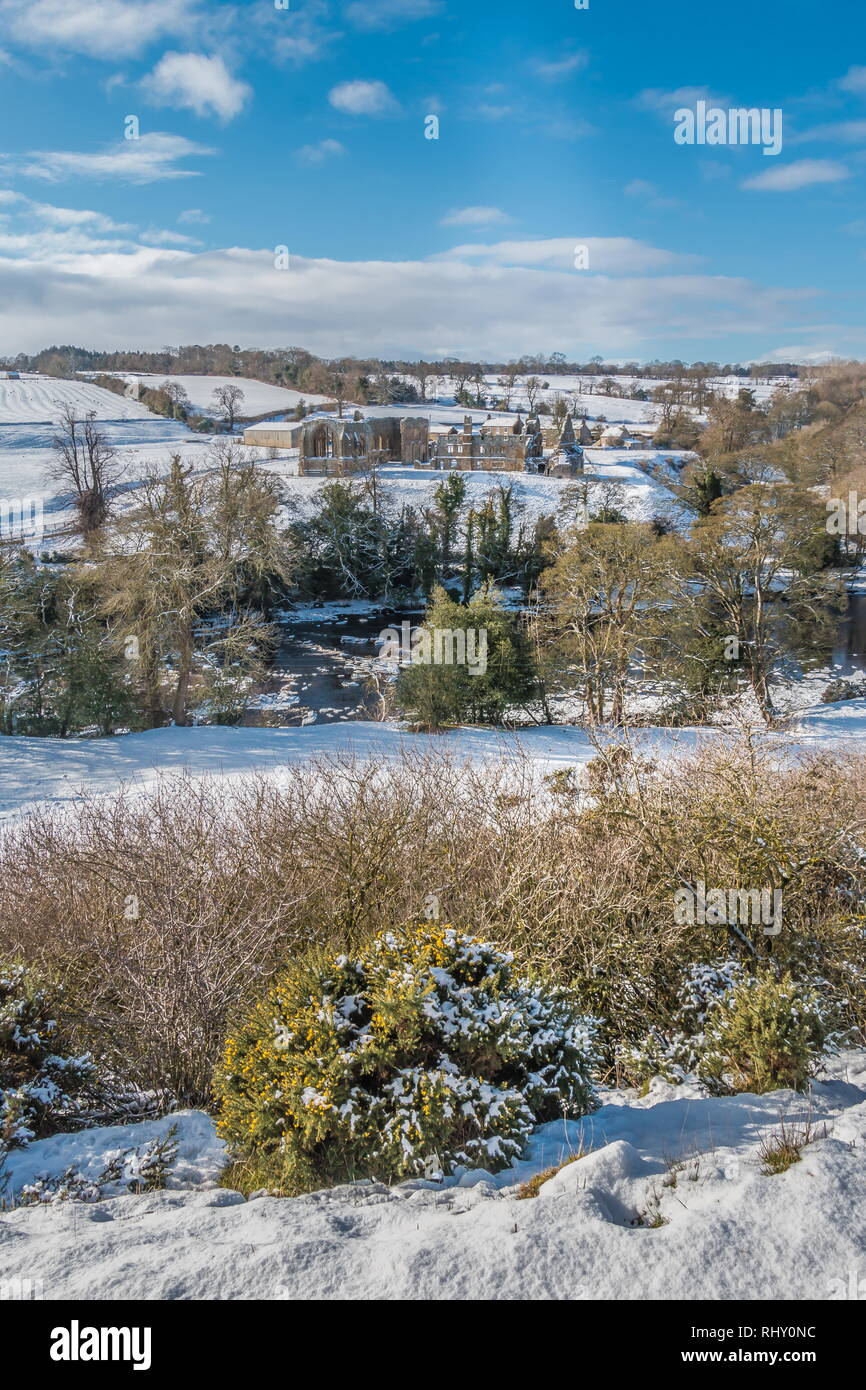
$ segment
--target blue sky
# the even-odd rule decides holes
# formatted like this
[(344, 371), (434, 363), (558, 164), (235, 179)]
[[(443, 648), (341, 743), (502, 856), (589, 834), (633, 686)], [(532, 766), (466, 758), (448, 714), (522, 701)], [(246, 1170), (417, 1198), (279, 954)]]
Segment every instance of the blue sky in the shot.
[[(0, 0), (0, 352), (29, 351), (53, 341), (105, 347), (215, 341), (264, 346), (302, 345), (321, 353), (507, 357), (533, 351), (631, 358), (733, 359), (866, 355), (866, 206), (866, 24), (860, 4), (779, 0), (700, 7), (691, 0), (593, 0), (581, 11), (569, 0), (291, 0), (285, 10), (270, 0)], [(716, 106), (781, 109), (783, 149), (774, 157), (755, 145), (680, 145), (673, 140), (675, 109)], [(425, 139), (425, 118), (439, 119), (439, 139)], [(575, 269), (575, 246), (587, 246), (588, 267)]]

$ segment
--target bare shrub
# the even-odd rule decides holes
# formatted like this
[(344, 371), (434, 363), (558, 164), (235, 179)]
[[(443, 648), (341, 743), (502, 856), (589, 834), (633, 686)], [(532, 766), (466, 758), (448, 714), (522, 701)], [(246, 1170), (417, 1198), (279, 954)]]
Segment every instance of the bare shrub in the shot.
[[(518, 953), (523, 962), (582, 990), (587, 1011), (604, 1019), (603, 1041), (611, 1068), (618, 1042), (669, 1022), (685, 967), (735, 954), (746, 964), (826, 981), (850, 1025), (862, 1026), (866, 1011), (866, 962), (859, 914), (866, 887), (865, 762), (834, 764), (817, 758), (783, 770), (749, 745), (717, 744), (705, 753), (659, 767), (629, 751), (607, 759), (602, 749), (587, 790), (574, 779), (546, 779), (533, 764), (512, 758), (471, 766), (444, 752), (408, 752), (383, 765), (341, 756), (238, 781), (167, 778), (154, 788), (80, 800), (69, 808), (34, 811), (0, 836), (0, 952), (51, 968), (65, 983), (82, 1043), (140, 1085), (166, 1088), (187, 1102), (204, 1102), (229, 1015), (260, 993), (276, 971), (309, 945), (354, 950), (373, 933), (433, 915)], [(676, 924), (673, 892), (699, 878), (725, 887), (783, 886), (785, 924), (775, 938), (755, 929)]]

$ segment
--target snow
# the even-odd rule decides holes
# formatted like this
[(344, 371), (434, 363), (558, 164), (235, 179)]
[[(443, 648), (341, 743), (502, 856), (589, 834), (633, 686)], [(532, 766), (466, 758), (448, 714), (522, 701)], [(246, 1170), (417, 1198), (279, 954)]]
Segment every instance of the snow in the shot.
[(0, 379), (0, 425), (34, 423), (55, 424), (65, 406), (72, 406), (80, 415), (93, 411), (98, 421), (151, 420), (153, 414), (141, 403), (82, 380), (69, 380), (37, 374), (25, 374), (18, 380)]
[(195, 410), (205, 414), (214, 414), (213, 391), (222, 386), (235, 386), (243, 392), (243, 399), (239, 407), (239, 413), (247, 418), (269, 411), (293, 411), (302, 399), (309, 405), (323, 404), (328, 398), (314, 393), (302, 392), (249, 378), (208, 375), (128, 373), (109, 373), (120, 376), (126, 382), (138, 382), (144, 387), (151, 388), (160, 387), (168, 381), (182, 387)]
[(195, 776), (242, 777), (254, 772), (278, 773), (280, 766), (346, 751), (378, 763), (400, 756), (401, 747), (414, 752), (448, 750), (461, 758), (486, 759), (528, 751), (533, 758), (554, 767), (587, 761), (595, 753), (583, 732), (574, 728), (536, 729), (519, 736), (480, 729), (462, 729), (451, 735), (430, 736), (405, 733), (399, 724), (356, 721), (344, 724), (285, 728), (235, 728), (224, 726), (173, 727), (99, 739), (54, 739), (8, 736), (0, 740), (0, 816), (18, 813), (32, 803), (65, 802), (85, 792), (110, 792), (125, 783), (143, 789), (165, 774), (189, 773)]
[[(466, 505), (478, 507), (484, 497), (499, 485), (512, 486), (522, 517), (531, 523), (543, 515), (554, 515), (566, 502), (565, 490), (574, 482), (588, 482), (588, 507), (590, 512), (602, 505), (604, 483), (616, 484), (622, 509), (629, 520), (646, 521), (662, 514), (677, 526), (687, 526), (689, 515), (668, 488), (649, 476), (641, 466), (683, 457), (681, 450), (586, 449), (583, 479), (562, 480), (529, 473), (474, 470), (461, 473), (467, 484)], [(377, 471), (383, 497), (395, 507), (430, 507), (435, 487), (449, 476), (448, 471), (388, 464)], [(317, 494), (329, 479), (322, 477), (300, 477), (289, 473), (287, 461), (258, 457), (259, 465), (283, 477), (288, 500), (295, 503), (303, 515), (312, 512)], [(260, 450), (250, 450), (254, 457)]]
[[(21, 382), (0, 380), (0, 498), (42, 497), (46, 537), (65, 532), (73, 518), (72, 497), (51, 479), (52, 443), (61, 409), (69, 403), (81, 414), (94, 410), (124, 469), (124, 483), (132, 500), (137, 482), (150, 471), (166, 471), (175, 453), (197, 469), (207, 466), (215, 437), (193, 433), (183, 423), (154, 415), (137, 401), (108, 392), (84, 380), (69, 381), (48, 377), (24, 377)], [(614, 482), (621, 487), (623, 511), (632, 520), (645, 520), (662, 513), (681, 526), (686, 516), (667, 487), (649, 477), (644, 468), (683, 458), (682, 450), (587, 449), (586, 466), (590, 510), (602, 501), (598, 483)], [(566, 482), (528, 474), (478, 471), (466, 475), (469, 504), (477, 505), (498, 483), (511, 483), (528, 521), (555, 512), (562, 503)], [(175, 377), (174, 381), (191, 388), (194, 405), (212, 409), (210, 394), (218, 383), (235, 383), (244, 390), (243, 414), (260, 414), (259, 408), (286, 410), (295, 404), (299, 393), (244, 379), (208, 377)], [(379, 470), (384, 494), (395, 506), (429, 506), (435, 486), (447, 476), (443, 471), (396, 466)], [(254, 460), (283, 479), (289, 499), (308, 512), (326, 479), (296, 477), (285, 458), (270, 459), (264, 447), (245, 448), (237, 441), (239, 456)], [(442, 425), (463, 421), (463, 408), (444, 406), (365, 407), (365, 414), (425, 414)], [(472, 418), (482, 423), (487, 412), (475, 411)], [(166, 378), (140, 378), (158, 384)], [(306, 397), (311, 404), (322, 398)]]
[(100, 1126), (73, 1133), (61, 1133), (11, 1151), (0, 1169), (0, 1188), (6, 1178), (6, 1199), (17, 1197), (23, 1187), (39, 1178), (63, 1173), (68, 1167), (73, 1166), (90, 1180), (95, 1180), (111, 1158), (157, 1139), (164, 1139), (172, 1125), (176, 1125), (177, 1156), (168, 1175), (167, 1186), (172, 1189), (215, 1183), (225, 1163), (224, 1145), (217, 1137), (210, 1117), (199, 1111), (180, 1111), (167, 1117), (124, 1125)]
[[(171, 727), (100, 739), (0, 736), (0, 819), (14, 818), (35, 804), (72, 802), (83, 794), (110, 793), (125, 785), (142, 791), (166, 775), (243, 778), (255, 773), (278, 777), (281, 766), (347, 754), (380, 766), (407, 753), (449, 754), (459, 762), (481, 764), (502, 761), (530, 762), (542, 775), (568, 767), (582, 768), (598, 753), (586, 729), (572, 724), (532, 727), (513, 732), (492, 728), (464, 727), (436, 735), (412, 734), (401, 723), (349, 720), (343, 723), (300, 727), (255, 728), (220, 726)], [(768, 748), (787, 758), (821, 751), (866, 752), (866, 698), (811, 707), (787, 730), (762, 735)], [(643, 755), (666, 759), (687, 755), (723, 736), (719, 730), (703, 727), (649, 727), (632, 730), (633, 743)], [(603, 741), (613, 736), (611, 730), (601, 730)]]
[[(789, 1091), (708, 1099), (694, 1081), (675, 1088), (657, 1079), (642, 1099), (630, 1091), (602, 1093), (603, 1108), (581, 1121), (554, 1121), (535, 1130), (523, 1160), (503, 1172), (465, 1171), (440, 1183), (418, 1179), (393, 1187), (360, 1182), (292, 1199), (242, 1195), (215, 1186), (221, 1148), (207, 1116), (190, 1111), (155, 1122), (40, 1140), (15, 1159), (15, 1174), (60, 1171), (72, 1162), (97, 1169), (105, 1153), (164, 1134), (172, 1120), (177, 1123), (181, 1160), (166, 1190), (145, 1195), (19, 1208), (0, 1214), (0, 1279), (42, 1280), (45, 1298), (122, 1299), (623, 1299), (837, 1299), (866, 1275), (861, 1228), (855, 1216), (866, 1204), (866, 1051), (850, 1051), (830, 1060), (806, 1097)], [(813, 1139), (788, 1171), (768, 1177), (760, 1172), (759, 1147), (778, 1131), (781, 1119), (794, 1128), (811, 1123)], [(518, 1183), (580, 1153), (585, 1154), (542, 1185), (537, 1199), (518, 1200)]]
[[(507, 397), (513, 410), (520, 408), (525, 415), (529, 405), (525, 384), (528, 376), (536, 376), (544, 385), (537, 390), (536, 403), (550, 403), (558, 396), (564, 396), (569, 404), (586, 410), (591, 420), (603, 413), (609, 422), (648, 426), (658, 420), (659, 408), (655, 402), (632, 400), (627, 393), (637, 388), (651, 395), (654, 389), (668, 382), (669, 378), (642, 378), (626, 373), (610, 376), (606, 373), (578, 375), (565, 373), (553, 375), (543, 369), (518, 375), (511, 391), (500, 385), (501, 374), (489, 373), (484, 376), (483, 394), (491, 401)], [(791, 378), (775, 378), (767, 380), (728, 376), (708, 378), (707, 387), (724, 398), (735, 399), (741, 389), (753, 390), (757, 404), (765, 404), (778, 389), (796, 389), (801, 383)], [(439, 396), (456, 393), (458, 383), (454, 377), (439, 374), (436, 378), (436, 391)], [(598, 390), (600, 382), (609, 379), (614, 382), (614, 393), (609, 396)], [(697, 419), (705, 418), (689, 406), (689, 412)], [(466, 386), (471, 394), (476, 387), (470, 381)], [(413, 377), (404, 375), (403, 380), (412, 383)]]
[[(56, 423), (34, 423), (28, 424), (0, 424), (0, 498), (41, 497), (43, 501), (45, 535), (49, 537), (68, 528), (74, 516), (73, 498), (69, 490), (61, 491), (48, 474), (53, 460), (52, 440), (56, 432)], [(102, 431), (117, 451), (118, 458), (124, 469), (124, 484), (132, 488), (150, 471), (167, 471), (173, 454), (179, 454), (196, 468), (204, 466), (208, 446), (213, 442), (212, 437), (192, 434), (183, 424), (156, 416), (145, 410), (144, 417), (125, 418), (100, 424)], [(123, 407), (124, 398), (104, 393)], [(132, 402), (137, 411), (142, 408)]]

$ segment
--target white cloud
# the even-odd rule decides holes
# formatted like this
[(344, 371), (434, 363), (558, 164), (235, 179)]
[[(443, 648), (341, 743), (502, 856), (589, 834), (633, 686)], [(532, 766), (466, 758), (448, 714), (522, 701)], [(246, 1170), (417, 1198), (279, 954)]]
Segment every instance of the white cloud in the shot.
[(850, 174), (846, 166), (834, 161), (805, 159), (782, 166), (775, 166), (742, 182), (741, 188), (761, 191), (778, 192), (794, 191), (810, 186), (838, 182), (848, 178)]
[[(293, 255), (291, 270), (275, 270), (272, 248), (194, 252), (150, 247), (48, 257), (33, 245), (0, 256), (0, 352), (35, 350), (50, 341), (81, 341), (110, 347), (133, 338), (139, 346), (157, 348), (167, 341), (228, 341), (258, 346), (292, 340), (328, 355), (347, 352), (400, 356), (432, 353), (444, 342), (460, 352), (499, 359), (527, 350), (527, 344), (554, 343), (569, 352), (635, 357), (658, 342), (661, 328), (667, 338), (697, 343), (704, 354), (715, 338), (772, 333), (777, 342), (801, 328), (805, 291), (768, 290), (748, 280), (696, 274), (629, 275), (619, 280), (613, 270), (599, 275), (574, 270), (562, 260), (551, 270), (541, 256), (529, 264), (508, 265), (508, 255), (490, 255), (483, 264), (452, 251), (450, 257), (404, 262), (315, 260)], [(677, 257), (645, 246), (639, 258), (673, 266)], [(605, 240), (584, 239), (601, 261)], [(615, 240), (609, 261), (617, 262), (616, 245), (641, 245)]]
[(384, 115), (397, 107), (396, 100), (387, 85), (380, 81), (353, 80), (342, 83), (332, 88), (328, 95), (329, 103), (338, 110), (355, 115)]
[(346, 19), (357, 28), (370, 31), (389, 29), (403, 23), (415, 21), (434, 16), (442, 10), (441, 0), (354, 0), (346, 6)]
[(547, 81), (558, 81), (577, 71), (585, 69), (589, 61), (589, 53), (583, 50), (565, 55), (558, 59), (545, 61), (536, 59), (531, 66), (536, 75)]
[(165, 36), (191, 32), (202, 19), (197, 0), (25, 0), (0, 0), (0, 18), (7, 40), (39, 51), (79, 53), (111, 60), (140, 53), (147, 45)]
[(819, 365), (829, 362), (837, 355), (831, 348), (816, 348), (807, 344), (795, 344), (774, 349), (766, 353), (762, 353), (758, 359), (762, 362), (790, 362)]
[(10, 193), (8, 197), (0, 199), (10, 210), (2, 219), (4, 224), (0, 236), (0, 253), (18, 257), (37, 258), (56, 265), (68, 263), (71, 258), (132, 250), (136, 246), (134, 225), (120, 224), (103, 213), (89, 209), (73, 209), (34, 201), (22, 195)]
[(441, 219), (439, 226), (463, 226), (490, 225), (507, 223), (513, 220), (505, 212), (498, 208), (487, 206), (470, 206), (460, 209), (454, 209)]
[(654, 197), (657, 192), (656, 186), (646, 180), (638, 179), (633, 179), (623, 190), (627, 196), (642, 198)]
[(202, 209), (188, 209), (181, 212), (177, 219), (179, 223), (204, 225), (210, 223), (212, 219), (210, 214), (205, 213)]
[(25, 176), (55, 182), (76, 178), (85, 178), (98, 181), (110, 180), (135, 184), (144, 184), (170, 179), (194, 176), (199, 171), (176, 168), (177, 161), (192, 156), (212, 155), (215, 151), (199, 145), (183, 137), (167, 133), (151, 132), (134, 141), (123, 139), (99, 152), (47, 151), (31, 152), (17, 163), (17, 171)]
[(142, 86), (153, 104), (192, 109), (199, 116), (215, 115), (225, 122), (239, 114), (252, 94), (251, 87), (233, 77), (221, 57), (190, 53), (169, 52), (162, 57), (152, 73), (143, 79)]
[(163, 230), (150, 228), (140, 234), (139, 240), (146, 245), (153, 246), (197, 246), (202, 244), (195, 238), (170, 230)]
[(475, 114), (487, 120), (501, 120), (515, 113), (515, 108), (507, 105), (498, 105), (486, 103), (481, 103), (475, 109)]
[(295, 151), (295, 156), (299, 162), (308, 165), (318, 165), (329, 159), (346, 153), (345, 147), (338, 141), (333, 139), (324, 139), (317, 143), (303, 146)]
[(84, 227), (94, 234), (119, 233), (128, 233), (134, 230), (132, 224), (118, 224), (104, 214), (91, 210), (70, 209), (23, 199), (29, 211), (42, 220), (59, 227)]
[(641, 109), (654, 112), (662, 117), (673, 119), (674, 112), (681, 107), (693, 107), (699, 99), (710, 105), (726, 107), (729, 99), (714, 94), (706, 86), (684, 86), (673, 90), (655, 88), (642, 90), (635, 99), (635, 104)]
[(596, 238), (575, 236), (532, 240), (510, 240), (489, 244), (471, 243), (460, 245), (436, 256), (436, 260), (484, 261), (506, 267), (530, 267), (555, 271), (573, 270), (577, 246), (587, 247), (589, 254), (589, 266), (592, 272), (604, 275), (644, 274), (694, 265), (699, 257), (671, 252), (632, 238)]
[(580, 119), (558, 118), (546, 122), (542, 127), (545, 133), (553, 138), (573, 141), (597, 133), (597, 128), (587, 121)]
[(276, 56), (280, 59), (285, 59), (297, 65), (319, 58), (323, 56), (323, 42), (310, 37), (286, 35), (278, 37), (274, 50)]
[(844, 76), (838, 81), (838, 86), (848, 92), (856, 94), (866, 93), (866, 66), (852, 66)]

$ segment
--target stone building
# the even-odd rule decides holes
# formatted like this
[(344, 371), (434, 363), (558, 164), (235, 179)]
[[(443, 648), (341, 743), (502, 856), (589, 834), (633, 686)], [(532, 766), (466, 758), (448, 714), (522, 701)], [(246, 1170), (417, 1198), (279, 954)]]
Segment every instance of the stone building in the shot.
[(626, 430), (624, 426), (620, 425), (607, 425), (600, 434), (597, 441), (597, 447), (604, 448), (621, 448), (625, 446), (626, 442)]
[(267, 422), (247, 427), (243, 437), (246, 445), (289, 451), (296, 459), (300, 476), (325, 476), (361, 473), (381, 464), (399, 464), (419, 468), (541, 473), (553, 477), (574, 477), (583, 472), (583, 438), (590, 437), (584, 421), (577, 439), (570, 416), (559, 431), (544, 430), (536, 413), (508, 424), (490, 419), (477, 426), (467, 413), (461, 430), (456, 426), (431, 430), (427, 417), (387, 416), (362, 419), (318, 415), (296, 422)]
[(298, 472), (301, 476), (340, 475), (362, 472), (382, 463), (402, 463), (414, 466), (426, 466), (429, 454), (429, 421), (424, 417), (377, 417), (360, 420), (319, 415), (297, 422), (271, 422), (246, 428), (243, 443), (254, 446), (297, 451)]
[(579, 476), (583, 473), (584, 461), (584, 450), (577, 441), (571, 417), (566, 417), (556, 448), (547, 461), (544, 468), (546, 476), (571, 478)]
[(434, 439), (430, 462), (434, 468), (458, 468), (462, 471), (470, 471), (476, 468), (488, 468), (495, 473), (524, 473), (527, 462), (527, 452), (532, 436), (514, 433), (510, 425), (504, 433), (500, 427), (487, 428), (483, 425), (473, 425), (473, 416), (463, 416), (463, 431), (455, 427)]
[[(559, 445), (562, 427), (555, 424), (543, 427), (544, 447), (554, 451)], [(584, 447), (593, 445), (594, 437), (585, 419), (581, 419), (579, 426), (575, 431), (575, 438), (577, 443)]]

